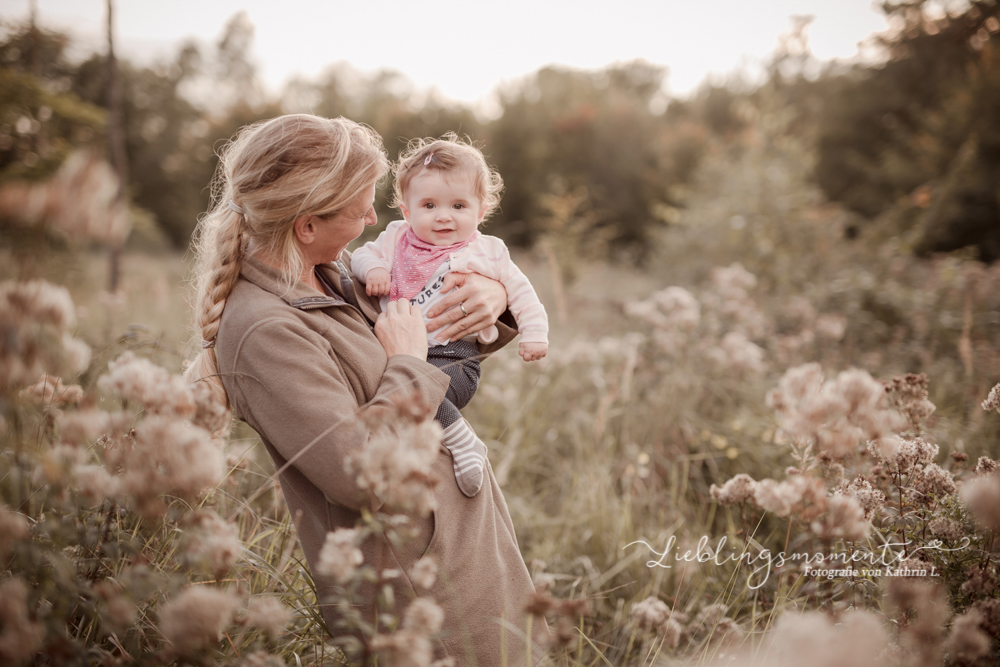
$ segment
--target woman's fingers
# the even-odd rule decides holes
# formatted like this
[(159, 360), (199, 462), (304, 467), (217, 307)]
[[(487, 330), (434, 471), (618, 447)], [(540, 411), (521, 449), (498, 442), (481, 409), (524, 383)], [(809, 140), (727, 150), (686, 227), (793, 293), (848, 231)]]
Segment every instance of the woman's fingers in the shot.
[(432, 319), (427, 324), (428, 331), (437, 332), (434, 338), (443, 342), (454, 340), (482, 330), (493, 324), (506, 307), (507, 297), (504, 287), (499, 282), (477, 274), (450, 273), (445, 278), (444, 290), (455, 286), (427, 313)]
[[(461, 289), (466, 283), (471, 274), (452, 272), (445, 275), (441, 292), (443, 296), (428, 312), (428, 317), (434, 322), (439, 316), (462, 302), (463, 297), (467, 295), (467, 289), (464, 293)], [(432, 331), (443, 326), (444, 322), (433, 328), (429, 326), (428, 329)]]
[(386, 352), (387, 356), (391, 356), (395, 354), (407, 354), (421, 358), (426, 358), (427, 350), (426, 332), (419, 308), (410, 305), (409, 300), (401, 299), (389, 303), (384, 311), (378, 318), (375, 325), (375, 334)]

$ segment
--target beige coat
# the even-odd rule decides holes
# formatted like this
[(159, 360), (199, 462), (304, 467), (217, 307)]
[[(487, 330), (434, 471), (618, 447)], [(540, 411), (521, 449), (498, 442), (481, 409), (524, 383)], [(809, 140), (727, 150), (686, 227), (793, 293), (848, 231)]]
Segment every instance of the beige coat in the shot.
[[(367, 442), (367, 429), (357, 415), (360, 404), (377, 405), (399, 390), (416, 390), (428, 406), (437, 406), (445, 395), (449, 378), (442, 371), (412, 356), (396, 355), (388, 359), (365, 318), (375, 320), (377, 308), (341, 263), (319, 266), (325, 281), (343, 296), (348, 288), (363, 311), (334, 298), (320, 295), (300, 282), (286, 294), (274, 269), (252, 258), (245, 260), (240, 277), (223, 311), (216, 347), (222, 379), (236, 415), (257, 431), (280, 473), (279, 479), (306, 557), (313, 572), (327, 531), (356, 525), (369, 497), (344, 470), (344, 457)], [(501, 644), (506, 643), (507, 665), (519, 664), (524, 655), (524, 603), (533, 589), (519, 549), (505, 500), (488, 465), (488, 480), (475, 498), (465, 498), (455, 483), (450, 455), (442, 446), (433, 469), (440, 481), (435, 490), (437, 508), (429, 518), (410, 521), (420, 529), (417, 537), (399, 548), (373, 538), (361, 545), (366, 562), (378, 568), (397, 568), (403, 572), (395, 587), (397, 614), (416, 594), (407, 574), (415, 561), (426, 552), (439, 564), (438, 582), (430, 593), (445, 610), (445, 624), (435, 657), (453, 656), (459, 664), (486, 666), (501, 665)], [(501, 323), (499, 340), (484, 353), (506, 344), (516, 333)], [(372, 619), (372, 590), (362, 592), (362, 617)], [(338, 616), (332, 606), (322, 606), (324, 617), (336, 635)], [(333, 583), (316, 576), (321, 601), (333, 591)], [(508, 631), (501, 640), (501, 623), (521, 629)]]

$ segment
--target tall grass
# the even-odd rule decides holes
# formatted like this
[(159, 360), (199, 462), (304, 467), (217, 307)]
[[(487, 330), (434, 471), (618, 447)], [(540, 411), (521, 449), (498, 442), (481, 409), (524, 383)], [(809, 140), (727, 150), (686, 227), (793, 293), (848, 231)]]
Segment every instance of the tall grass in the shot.
[[(961, 254), (918, 260), (908, 255), (905, 239), (844, 235), (856, 222), (823, 202), (806, 179), (811, 158), (765, 110), (736, 149), (720, 146), (709, 156), (678, 224), (664, 231), (656, 259), (643, 271), (562, 256), (558, 267), (552, 250), (518, 258), (547, 303), (563, 302), (567, 320), (555, 326), (549, 360), (527, 365), (507, 349), (484, 362), (483, 383), (466, 414), (490, 448), (490, 461), (507, 498), (522, 553), (542, 593), (529, 603), (534, 614), (548, 617), (554, 635), (545, 660), (560, 665), (645, 665), (730, 659), (781, 664), (816, 658), (802, 646), (824, 646), (826, 665), (897, 659), (909, 664), (972, 663), (995, 657), (1000, 634), (995, 509), (989, 502), (1000, 490), (992, 462), (1000, 445), (1000, 416), (981, 405), (1000, 376), (1000, 267), (986, 267)], [(199, 410), (165, 406), (163, 397), (144, 402), (123, 385), (100, 379), (124, 351), (179, 373), (186, 343), (185, 264), (176, 256), (126, 256), (123, 292), (104, 294), (99, 255), (69, 248), (37, 255), (29, 262), (1, 261), (13, 280), (39, 276), (68, 286), (77, 307), (57, 321), (38, 313), (10, 322), (39, 336), (37, 345), (65, 345), (64, 333), (85, 342), (93, 352), (88, 362), (64, 351), (44, 357), (33, 370), (54, 376), (46, 385), (23, 373), (5, 384), (3, 453), (0, 477), (4, 603), (0, 604), (0, 654), (10, 661), (115, 663), (343, 664), (374, 658), (332, 646), (272, 468), (253, 431), (238, 425), (224, 442), (212, 441)], [(202, 445), (219, 455), (219, 478), (192, 484), (169, 478), (143, 503), (137, 487), (114, 494), (93, 467), (130, 469), (115, 457), (115, 442), (141, 441), (144, 427), (164, 415), (204, 432)], [(921, 557), (940, 577), (816, 577), (797, 565), (751, 575), (765, 561), (685, 562), (674, 557), (699, 546), (714, 548), (725, 538), (724, 554), (861, 553), (903, 536), (917, 546), (939, 539), (955, 551), (925, 551)], [(218, 591), (190, 607), (208, 609), (201, 636), (174, 619), (185, 595), (198, 590)], [(414, 663), (383, 633), (381, 665)], [(865, 407), (842, 407), (856, 389), (870, 398)], [(82, 416), (99, 410), (111, 414), (91, 429)]]

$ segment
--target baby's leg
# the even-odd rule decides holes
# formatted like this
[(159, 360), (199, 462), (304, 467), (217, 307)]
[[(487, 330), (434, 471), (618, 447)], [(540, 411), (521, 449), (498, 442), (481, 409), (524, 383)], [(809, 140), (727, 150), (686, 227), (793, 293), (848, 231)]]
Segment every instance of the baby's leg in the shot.
[(451, 380), (446, 396), (459, 410), (466, 407), (476, 393), (481, 373), (481, 365), (477, 358), (479, 354), (477, 346), (472, 342), (461, 340), (439, 347), (433, 347), (428, 350), (427, 361), (441, 369), (448, 374)]
[[(475, 393), (480, 373), (479, 362), (474, 359), (463, 359), (461, 353), (468, 350), (450, 349), (454, 344), (430, 349), (427, 360), (450, 375), (451, 381), (445, 400), (441, 404), (435, 417), (444, 429), (441, 443), (452, 453), (456, 481), (461, 491), (468, 497), (474, 497), (481, 488), (484, 478), (484, 470), (487, 453), (486, 447), (460, 413), (457, 404), (466, 405)], [(465, 343), (471, 347), (474, 354), (479, 354), (474, 345)]]

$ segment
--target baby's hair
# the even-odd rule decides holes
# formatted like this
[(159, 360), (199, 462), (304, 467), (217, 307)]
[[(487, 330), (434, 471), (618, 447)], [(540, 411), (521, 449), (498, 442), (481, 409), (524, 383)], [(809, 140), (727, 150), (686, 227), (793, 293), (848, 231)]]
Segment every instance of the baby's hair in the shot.
[(489, 217), (498, 206), (503, 188), (503, 181), (497, 170), (489, 166), (481, 150), (466, 137), (462, 138), (453, 132), (449, 132), (438, 139), (431, 138), (413, 139), (402, 152), (398, 161), (394, 166), (394, 197), (391, 205), (398, 208), (403, 202), (404, 195), (412, 179), (424, 169), (448, 172), (461, 171), (472, 177), (474, 190), (477, 197), (486, 208), (484, 219)]

